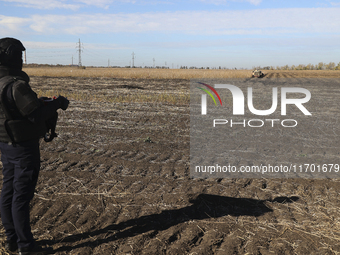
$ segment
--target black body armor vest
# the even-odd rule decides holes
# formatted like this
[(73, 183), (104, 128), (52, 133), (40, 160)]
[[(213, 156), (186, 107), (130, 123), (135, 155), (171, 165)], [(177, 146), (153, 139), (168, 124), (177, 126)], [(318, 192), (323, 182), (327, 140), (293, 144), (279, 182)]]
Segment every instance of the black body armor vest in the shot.
[[(9, 100), (15, 101), (12, 97), (10, 100), (7, 96), (7, 91), (11, 90), (10, 95), (13, 97), (16, 88), (26, 83), (23, 79), (19, 77), (9, 76), (5, 76), (0, 79), (0, 142), (11, 143), (17, 143), (32, 140), (38, 139), (44, 136), (46, 132), (46, 128), (45, 123), (37, 124), (29, 121), (27, 117), (23, 116), (20, 111), (15, 104), (8, 104)], [(23, 100), (19, 102), (19, 105), (23, 107), (32, 105), (32, 102), (26, 101), (24, 96)]]

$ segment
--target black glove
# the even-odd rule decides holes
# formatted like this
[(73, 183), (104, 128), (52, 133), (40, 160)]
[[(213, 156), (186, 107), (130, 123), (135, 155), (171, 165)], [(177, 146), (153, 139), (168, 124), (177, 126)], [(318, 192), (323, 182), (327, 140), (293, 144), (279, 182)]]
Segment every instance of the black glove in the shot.
[(56, 100), (58, 102), (59, 106), (62, 110), (66, 110), (67, 109), (69, 104), (69, 100), (66, 98), (62, 96), (58, 96), (58, 98), (54, 100)]

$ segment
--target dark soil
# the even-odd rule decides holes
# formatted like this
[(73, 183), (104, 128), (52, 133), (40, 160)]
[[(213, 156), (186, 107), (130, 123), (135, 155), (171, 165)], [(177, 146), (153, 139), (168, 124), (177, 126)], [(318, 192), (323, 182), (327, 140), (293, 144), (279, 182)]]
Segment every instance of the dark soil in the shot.
[[(189, 171), (190, 126), (189, 105), (182, 104), (142, 103), (114, 103), (71, 100), (69, 110), (61, 112), (57, 130), (59, 136), (51, 143), (41, 142), (41, 156), (42, 166), (35, 196), (31, 204), (31, 224), (34, 235), (39, 242), (53, 247), (56, 254), (206, 254), (338, 254), (340, 250), (339, 197), (340, 187), (338, 179), (191, 179)], [(134, 93), (189, 93), (189, 80), (144, 80), (73, 78), (50, 78), (32, 77), (31, 86), (35, 89), (64, 89), (86, 92), (90, 94), (103, 93), (109, 90), (119, 94)], [(4, 232), (2, 228), (1, 236), (4, 241)]]

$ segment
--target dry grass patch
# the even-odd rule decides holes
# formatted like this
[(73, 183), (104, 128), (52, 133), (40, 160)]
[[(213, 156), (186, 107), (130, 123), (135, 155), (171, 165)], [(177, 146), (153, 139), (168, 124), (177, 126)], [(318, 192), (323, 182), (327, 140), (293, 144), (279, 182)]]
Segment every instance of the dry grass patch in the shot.
[[(216, 79), (221, 78), (251, 78), (251, 70), (240, 70), (206, 69), (154, 69), (132, 68), (93, 68), (79, 69), (75, 67), (56, 67), (50, 68), (46, 67), (42, 68), (34, 68), (30, 67), (23, 70), (31, 76), (62, 77), (87, 77), (98, 78), (102, 77), (113, 78), (138, 79), (187, 79), (212, 78)], [(301, 77), (318, 78), (340, 78), (340, 71), (326, 70), (300, 70), (296, 71), (284, 70), (264, 70), (265, 78), (297, 78)]]
[(80, 69), (72, 67), (63, 67), (59, 68), (24, 68), (24, 71), (28, 73), (28, 75), (33, 76), (65, 77), (90, 77), (97, 78), (101, 77), (135, 79), (181, 79), (204, 78), (245, 78), (250, 76), (251, 72), (248, 70), (224, 70), (190, 69), (153, 69), (131, 68), (92, 68)]
[(118, 103), (165, 103), (177, 105), (188, 105), (190, 102), (190, 94), (167, 94), (163, 93), (155, 94), (125, 94), (113, 96), (111, 95), (95, 95), (84, 92), (72, 92), (60, 90), (56, 91), (57, 90), (41, 90), (39, 89), (35, 91), (38, 95), (38, 97), (44, 96), (47, 97), (53, 97), (58, 95), (62, 95), (72, 100), (88, 102), (95, 102)]
[(265, 78), (340, 78), (340, 71), (336, 70), (264, 70)]

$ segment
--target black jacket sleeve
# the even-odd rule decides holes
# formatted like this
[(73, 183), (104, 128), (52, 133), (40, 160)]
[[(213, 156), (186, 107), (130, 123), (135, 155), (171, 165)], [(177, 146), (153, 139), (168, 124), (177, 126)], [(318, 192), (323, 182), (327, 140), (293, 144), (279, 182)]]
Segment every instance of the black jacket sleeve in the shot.
[(28, 115), (27, 116), (30, 121), (34, 123), (39, 123), (43, 121), (45, 121), (51, 118), (55, 115), (55, 113), (60, 107), (58, 103), (54, 100), (45, 105), (42, 103), (40, 107), (39, 107)]
[(22, 82), (16, 83), (12, 90), (13, 98), (17, 108), (22, 116), (27, 117), (31, 122), (36, 123), (40, 123), (49, 119), (54, 116), (56, 111), (60, 108), (60, 104), (57, 101), (53, 100), (45, 104), (42, 100), (38, 99), (37, 95), (26, 82)]

